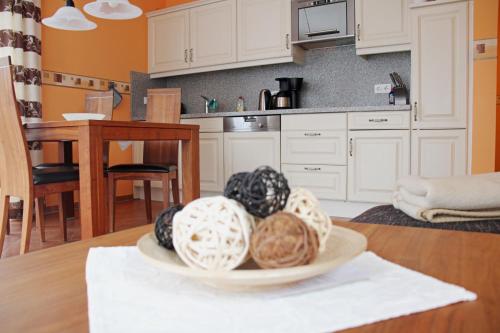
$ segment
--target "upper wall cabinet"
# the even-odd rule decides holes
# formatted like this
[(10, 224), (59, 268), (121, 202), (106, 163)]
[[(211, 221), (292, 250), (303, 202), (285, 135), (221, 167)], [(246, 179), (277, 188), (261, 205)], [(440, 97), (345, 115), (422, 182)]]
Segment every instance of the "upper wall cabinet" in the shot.
[(468, 92), (468, 6), (467, 1), (417, 7), (411, 9), (412, 30), (411, 89), (413, 108), (413, 128), (424, 129), (455, 128), (467, 128)]
[(149, 72), (151, 73), (189, 68), (188, 50), (189, 48), (189, 11), (179, 11), (149, 18), (148, 24), (149, 66)]
[(148, 14), (149, 24), (149, 72), (152, 78), (163, 77), (253, 66), (291, 62), (302, 63), (304, 58), (304, 50), (291, 44), (291, 0), (198, 0), (183, 5), (154, 12)]
[(356, 0), (355, 6), (356, 26), (356, 47), (358, 55), (363, 55), (410, 50), (410, 40), (409, 17), (408, 0)]
[(291, 34), (291, 0), (238, 0), (238, 61), (245, 61), (263, 59), (277, 57), (286, 57), (292, 55), (290, 38)]
[(190, 10), (190, 59), (191, 67), (200, 67), (235, 62), (236, 60), (236, 4), (235, 0), (227, 0), (208, 5), (196, 7)]

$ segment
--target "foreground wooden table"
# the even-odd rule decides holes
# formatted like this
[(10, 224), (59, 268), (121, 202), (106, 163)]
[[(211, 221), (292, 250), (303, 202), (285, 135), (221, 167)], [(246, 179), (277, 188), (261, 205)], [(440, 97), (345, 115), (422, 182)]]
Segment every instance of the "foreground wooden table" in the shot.
[(116, 141), (120, 140), (133, 141), (145, 141), (178, 140), (182, 141), (182, 165), (183, 203), (187, 203), (199, 197), (200, 193), (199, 168), (199, 125), (188, 125), (142, 122), (118, 121), (63, 121), (28, 124), (25, 132), (28, 141), (56, 142), (67, 141), (75, 141), (79, 144), (80, 188), (81, 232), (82, 240), (105, 234), (108, 230), (108, 216), (104, 183), (103, 156), (103, 145), (105, 141)]
[[(367, 236), (370, 250), (391, 261), (451, 283), (458, 284), (478, 294), (478, 301), (464, 303), (369, 325), (346, 331), (351, 332), (500, 332), (500, 235), (472, 233), (344, 222), (336, 224), (358, 230)], [(70, 244), (0, 261), (0, 332), (88, 332), (88, 325), (85, 274), (85, 263), (89, 247), (104, 246), (133, 245), (139, 237), (151, 230), (153, 226), (149, 225)]]

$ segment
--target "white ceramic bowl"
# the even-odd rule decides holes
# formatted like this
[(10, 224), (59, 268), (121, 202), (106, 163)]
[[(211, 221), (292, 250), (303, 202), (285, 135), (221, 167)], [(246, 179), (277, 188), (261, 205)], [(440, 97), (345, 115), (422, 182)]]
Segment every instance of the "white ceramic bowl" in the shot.
[(334, 269), (365, 251), (367, 246), (367, 240), (365, 236), (353, 230), (341, 227), (334, 226), (331, 234), (326, 243), (326, 250), (311, 264), (291, 268), (273, 269), (259, 269), (252, 260), (234, 270), (227, 272), (212, 272), (190, 268), (184, 264), (174, 251), (169, 251), (159, 246), (154, 234), (150, 233), (143, 236), (137, 243), (138, 249), (147, 261), (160, 268), (172, 273), (196, 280), (216, 288), (236, 291), (269, 289), (283, 286), (323, 274)]
[(104, 114), (90, 113), (66, 113), (64, 114), (63, 115), (64, 119), (68, 121), (91, 120), (102, 120), (106, 117), (105, 116)]

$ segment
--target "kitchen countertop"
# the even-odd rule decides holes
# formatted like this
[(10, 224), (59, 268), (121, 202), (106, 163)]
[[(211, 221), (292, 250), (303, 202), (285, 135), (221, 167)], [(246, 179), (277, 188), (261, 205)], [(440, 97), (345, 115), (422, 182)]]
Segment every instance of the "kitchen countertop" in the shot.
[(231, 112), (216, 112), (207, 114), (203, 113), (194, 113), (181, 115), (181, 119), (207, 118), (220, 117), (249, 116), (262, 115), (275, 115), (298, 114), (330, 113), (360, 112), (392, 111), (411, 111), (411, 105), (382, 105), (380, 106), (370, 106), (336, 107), (314, 108), (290, 109), (259, 111)]

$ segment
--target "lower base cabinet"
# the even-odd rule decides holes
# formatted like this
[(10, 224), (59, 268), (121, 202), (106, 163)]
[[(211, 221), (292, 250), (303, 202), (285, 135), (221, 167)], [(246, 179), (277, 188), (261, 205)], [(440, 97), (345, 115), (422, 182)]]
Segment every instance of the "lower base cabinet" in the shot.
[(466, 142), (467, 134), (465, 129), (457, 130), (412, 130), (412, 175), (427, 177), (438, 177), (459, 176), (466, 175), (467, 171), (467, 147)]
[(408, 130), (381, 130), (375, 131), (350, 131), (348, 143), (348, 200), (353, 201), (387, 203), (391, 203), (393, 193), (396, 183), (399, 178), (410, 174), (410, 134)]
[(233, 133), (224, 133), (224, 165), (225, 183), (233, 173), (242, 172), (249, 172), (261, 166), (269, 166), (279, 171), (281, 169), (280, 144), (280, 132), (235, 132)]
[(347, 170), (347, 166), (315, 165), (296, 165), (282, 164), (281, 169), (288, 181), (288, 183), (291, 188), (300, 187), (310, 190), (318, 199), (331, 200), (346, 200), (347, 196), (346, 194)]

